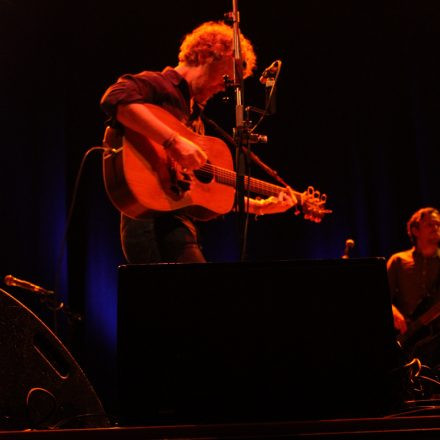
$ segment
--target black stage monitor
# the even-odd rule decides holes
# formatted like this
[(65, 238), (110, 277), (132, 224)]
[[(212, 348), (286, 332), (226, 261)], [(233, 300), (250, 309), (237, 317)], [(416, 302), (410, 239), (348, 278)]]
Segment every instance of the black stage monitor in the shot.
[[(29, 309), (6, 291), (0, 289), (0, 432), (12, 430), (46, 430), (88, 428), (106, 428), (110, 426), (110, 422), (99, 399), (87, 377), (72, 355), (53, 332)], [(16, 438), (11, 434), (10, 438)]]
[(188, 264), (128, 265), (119, 266), (118, 321), (118, 404), (122, 424), (159, 424), (244, 422), (382, 416), (400, 404), (400, 385), (392, 371), (399, 365), (384, 258), (365, 259)]

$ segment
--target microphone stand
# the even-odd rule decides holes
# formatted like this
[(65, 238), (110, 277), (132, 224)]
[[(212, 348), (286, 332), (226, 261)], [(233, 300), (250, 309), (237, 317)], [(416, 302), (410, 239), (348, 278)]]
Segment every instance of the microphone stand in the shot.
[(28, 281), (17, 278), (7, 274), (4, 279), (4, 283), (9, 286), (21, 288), (22, 289), (37, 294), (39, 300), (41, 304), (45, 305), (47, 309), (53, 313), (53, 330), (56, 335), (58, 335), (58, 312), (63, 311), (70, 322), (77, 321), (82, 321), (82, 315), (72, 312), (66, 304), (58, 299), (56, 291), (46, 289), (38, 285), (32, 283)]
[[(250, 148), (251, 144), (261, 142), (267, 143), (267, 137), (262, 135), (255, 134), (255, 130), (266, 114), (274, 113), (274, 108), (269, 108), (272, 100), (281, 62), (277, 60), (275, 81), (271, 83), (272, 87), (267, 95), (267, 103), (264, 111), (260, 111), (261, 117), (257, 124), (251, 129), (251, 122), (249, 118), (249, 110), (255, 110), (255, 107), (246, 107), (246, 119), (244, 116), (244, 99), (243, 62), (240, 43), (240, 17), (237, 4), (239, 0), (233, 0), (233, 8), (232, 12), (225, 14), (226, 20), (232, 24), (233, 32), (233, 79), (231, 81), (226, 75), (224, 79), (226, 89), (234, 88), (235, 94), (235, 126), (233, 132), (233, 142), (235, 146), (236, 191), (235, 204), (235, 209), (238, 215), (238, 219), (240, 243), (240, 260), (244, 261), (246, 254), (247, 233), (249, 214), (249, 202), (245, 205), (245, 195), (249, 196), (250, 173), (245, 172), (250, 169), (251, 159), (280, 181), (281, 179), (276, 173), (264, 164), (252, 153)], [(269, 67), (268, 72), (272, 72)]]
[[(240, 242), (240, 260), (244, 261), (246, 253), (247, 230), (249, 213), (248, 204), (245, 207), (245, 196), (246, 190), (245, 186), (246, 170), (248, 169), (249, 159), (249, 142), (250, 135), (249, 126), (249, 122), (244, 119), (244, 104), (243, 63), (240, 42), (239, 13), (237, 4), (239, 0), (233, 0), (233, 12), (226, 15), (232, 24), (233, 32), (233, 73), (234, 77), (232, 83), (235, 93), (235, 126), (233, 133), (234, 143), (236, 147), (235, 154), (236, 184), (236, 188), (235, 209), (238, 215), (239, 232)], [(228, 82), (227, 77), (224, 82)], [(229, 87), (231, 87), (230, 80)], [(249, 177), (247, 180), (249, 184)]]

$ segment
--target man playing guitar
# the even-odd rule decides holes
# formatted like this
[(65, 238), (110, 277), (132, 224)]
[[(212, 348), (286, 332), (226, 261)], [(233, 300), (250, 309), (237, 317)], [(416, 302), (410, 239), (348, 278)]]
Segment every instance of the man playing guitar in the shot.
[(436, 367), (440, 362), (440, 301), (440, 212), (432, 207), (426, 207), (414, 212), (407, 224), (407, 232), (414, 245), (411, 249), (393, 254), (387, 262), (388, 277), (392, 297), (394, 324), (396, 329), (399, 333), (398, 340), (407, 352), (422, 359), (420, 360), (432, 367)]
[[(161, 113), (154, 111), (155, 105), (200, 136), (204, 134), (203, 124), (197, 112), (215, 94), (225, 89), (224, 75), (233, 76), (233, 28), (221, 22), (207, 22), (198, 27), (184, 38), (180, 48), (178, 65), (174, 68), (168, 67), (161, 72), (146, 71), (132, 75), (124, 75), (106, 91), (101, 101), (102, 108), (110, 118), (111, 132), (105, 141), (113, 150), (119, 146), (113, 140), (131, 133), (133, 138), (147, 138), (149, 142), (132, 142), (133, 158), (144, 155), (149, 158), (148, 166), (153, 168), (151, 174), (161, 174), (154, 170), (155, 163), (169, 163), (179, 176), (174, 186), (176, 199), (187, 191), (185, 179), (209, 163), (210, 159), (204, 147), (182, 129), (173, 127), (161, 118)], [(121, 209), (121, 237), (124, 254), (129, 263), (179, 262), (204, 262), (205, 258), (200, 249), (193, 215), (182, 209), (150, 213), (142, 212), (129, 200), (132, 195), (128, 195), (123, 205), (127, 210)], [(251, 198), (246, 202), (249, 212), (258, 215), (283, 212), (298, 204), (297, 197), (289, 188), (283, 188), (280, 192), (265, 199)], [(244, 77), (250, 76), (257, 62), (251, 43), (241, 34)], [(155, 198), (173, 201), (172, 190), (167, 198), (162, 194)], [(146, 162), (143, 157), (138, 163)], [(144, 191), (150, 191), (147, 184)]]

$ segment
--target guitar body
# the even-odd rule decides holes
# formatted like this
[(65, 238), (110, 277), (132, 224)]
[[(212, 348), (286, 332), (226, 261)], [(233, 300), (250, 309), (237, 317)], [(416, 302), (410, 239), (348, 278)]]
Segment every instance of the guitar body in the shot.
[[(235, 188), (217, 182), (210, 166), (191, 172), (187, 172), (169, 158), (163, 146), (130, 129), (125, 129), (123, 145), (118, 151), (104, 154), (103, 169), (105, 188), (110, 199), (116, 208), (129, 217), (140, 220), (152, 214), (177, 211), (184, 212), (198, 220), (208, 220), (228, 212), (232, 209), (235, 195)], [(209, 164), (220, 169), (233, 170), (232, 156), (226, 144), (221, 140), (214, 137), (197, 135), (167, 111), (153, 104), (145, 104), (160, 120), (176, 132), (197, 144), (207, 153)]]

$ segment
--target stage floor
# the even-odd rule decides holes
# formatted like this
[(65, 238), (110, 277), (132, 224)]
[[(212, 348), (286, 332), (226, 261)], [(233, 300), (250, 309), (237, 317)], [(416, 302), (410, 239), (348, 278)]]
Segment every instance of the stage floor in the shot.
[(315, 439), (328, 438), (359, 439), (363, 438), (410, 439), (419, 440), (440, 438), (440, 414), (440, 408), (433, 407), (434, 415), (412, 416), (393, 416), (378, 418), (350, 419), (337, 419), (331, 420), (241, 424), (193, 425), (115, 427), (105, 428), (73, 429), (9, 431), (0, 431), (0, 438), (9, 440), (29, 438), (33, 440), (42, 439), (85, 440), (118, 439), (130, 440), (151, 439), (243, 439), (284, 439), (307, 438)]

